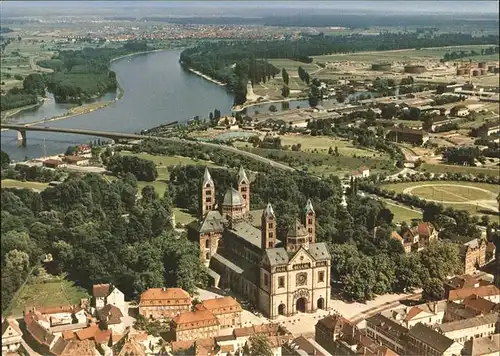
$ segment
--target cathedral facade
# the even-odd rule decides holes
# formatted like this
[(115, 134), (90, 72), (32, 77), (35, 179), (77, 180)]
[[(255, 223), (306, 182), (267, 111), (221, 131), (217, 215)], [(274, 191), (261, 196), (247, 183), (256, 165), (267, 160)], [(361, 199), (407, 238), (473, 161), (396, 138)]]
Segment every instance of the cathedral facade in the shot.
[(209, 269), (209, 273), (217, 287), (230, 289), (253, 304), (266, 316), (273, 319), (280, 315), (290, 316), (300, 312), (313, 312), (319, 309), (327, 309), (330, 301), (330, 273), (331, 259), (325, 243), (315, 243), (315, 212), (310, 199), (306, 204), (301, 219), (298, 218), (281, 242), (276, 235), (276, 217), (272, 205), (268, 203), (261, 216), (260, 222), (253, 221), (250, 212), (250, 182), (244, 169), (240, 168), (238, 175), (237, 188), (230, 188), (225, 192), (221, 206), (217, 206), (215, 199), (215, 185), (208, 170), (205, 171), (201, 187), (201, 210), (199, 219), (188, 226), (188, 237), (199, 243), (203, 261)]

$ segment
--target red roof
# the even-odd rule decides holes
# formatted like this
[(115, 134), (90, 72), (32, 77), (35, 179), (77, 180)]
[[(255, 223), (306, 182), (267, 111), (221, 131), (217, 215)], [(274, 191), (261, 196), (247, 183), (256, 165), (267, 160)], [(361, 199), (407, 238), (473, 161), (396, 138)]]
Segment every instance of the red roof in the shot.
[(416, 316), (422, 312), (422, 310), (420, 308), (416, 307), (412, 307), (408, 312), (406, 318), (406, 320), (410, 321), (411, 320)]
[(480, 286), (475, 288), (466, 288), (449, 291), (449, 295), (448, 300), (463, 300), (467, 297), (474, 294), (481, 297), (491, 296), (495, 296), (500, 294), (500, 289), (493, 285), (488, 285), (484, 286)]

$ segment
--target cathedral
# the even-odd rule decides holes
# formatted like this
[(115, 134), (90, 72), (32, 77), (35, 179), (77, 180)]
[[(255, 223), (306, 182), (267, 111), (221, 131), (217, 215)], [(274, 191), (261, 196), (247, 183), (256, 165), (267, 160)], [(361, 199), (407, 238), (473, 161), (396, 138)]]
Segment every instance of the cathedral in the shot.
[(229, 289), (252, 303), (267, 317), (273, 319), (280, 315), (290, 316), (300, 312), (313, 312), (319, 309), (327, 309), (330, 301), (330, 273), (331, 259), (325, 243), (315, 243), (315, 212), (310, 199), (307, 203), (300, 221), (298, 218), (281, 242), (276, 235), (276, 217), (272, 205), (268, 203), (261, 216), (260, 223), (252, 221), (250, 206), (250, 182), (242, 166), (238, 174), (237, 189), (231, 187), (225, 192), (221, 206), (216, 206), (215, 195), (215, 185), (208, 170), (205, 171), (201, 187), (201, 213), (199, 219), (188, 226), (188, 237), (199, 243), (203, 260), (216, 287)]

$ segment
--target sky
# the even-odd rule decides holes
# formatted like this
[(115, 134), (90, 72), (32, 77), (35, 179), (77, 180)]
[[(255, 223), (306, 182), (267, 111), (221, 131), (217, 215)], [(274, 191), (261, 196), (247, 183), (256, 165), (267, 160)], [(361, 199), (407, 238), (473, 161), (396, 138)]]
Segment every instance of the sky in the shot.
[(177, 14), (188, 15), (192, 14), (199, 15), (201, 9), (205, 9), (201, 13), (208, 16), (213, 15), (235, 14), (249, 8), (255, 11), (259, 11), (264, 14), (267, 9), (278, 9), (284, 10), (289, 9), (292, 13), (302, 9), (321, 10), (327, 13), (350, 12), (354, 11), (375, 12), (435, 13), (483, 13), (498, 14), (498, 0), (452, 1), (414, 1), (410, 0), (400, 1), (373, 0), (369, 1), (314, 1), (310, 0), (292, 1), (259, 1), (255, 0), (239, 1), (96, 1), (0, 1), (1, 10), (5, 11), (7, 15), (13, 10), (19, 17), (21, 13), (27, 16), (43, 13), (48, 14), (60, 14), (75, 15), (75, 11), (93, 12), (97, 15), (102, 12), (108, 13), (113, 10), (117, 11), (117, 3), (120, 10), (129, 9), (133, 12), (147, 11), (154, 8), (158, 10), (154, 15), (167, 15), (173, 12)]

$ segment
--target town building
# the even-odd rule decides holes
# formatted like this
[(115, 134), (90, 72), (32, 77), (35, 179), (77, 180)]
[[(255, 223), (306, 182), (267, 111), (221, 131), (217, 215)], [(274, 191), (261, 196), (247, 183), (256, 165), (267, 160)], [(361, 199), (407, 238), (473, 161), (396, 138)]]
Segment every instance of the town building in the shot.
[(467, 288), (474, 288), (480, 286), (480, 281), (473, 276), (466, 274), (465, 275), (452, 277), (452, 278), (444, 282), (445, 298), (448, 298), (450, 290), (453, 290)]
[(370, 171), (368, 167), (363, 166), (358, 169), (350, 172), (350, 176), (354, 178), (365, 178), (370, 176)]
[(124, 326), (122, 322), (123, 314), (119, 308), (111, 304), (107, 304), (104, 308), (101, 309), (96, 312), (98, 320), (99, 320), (103, 328), (106, 329), (111, 330), (118, 333), (122, 333), (124, 330)]
[(470, 112), (468, 108), (464, 105), (456, 105), (458, 106), (454, 106), (450, 111), (450, 114), (451, 116), (462, 117), (468, 116)]
[(100, 354), (96, 348), (96, 344), (90, 340), (84, 340), (82, 341), (78, 340), (74, 340), (66, 341), (60, 337), (51, 350), (51, 355), (60, 356), (76, 356), (74, 355), (83, 356), (99, 356)]
[(14, 353), (21, 347), (22, 341), (22, 331), (20, 330), (18, 322), (14, 319), (5, 318), (2, 324), (2, 355), (10, 352)]
[(409, 330), (407, 340), (407, 349), (404, 354), (411, 355), (420, 355), (427, 356), (425, 355), (440, 356), (459, 356), (463, 347), (462, 345), (429, 327), (421, 323), (417, 323), (413, 328)]
[(300, 336), (283, 345), (283, 349), (282, 354), (288, 356), (326, 356), (330, 354), (316, 343), (309, 340), (303, 336)]
[(386, 135), (386, 139), (397, 143), (400, 142), (404, 142), (416, 145), (423, 145), (428, 141), (430, 137), (428, 133), (422, 130), (411, 129), (409, 128), (392, 127)]
[(59, 160), (55, 159), (48, 159), (43, 161), (43, 166), (47, 168), (52, 168), (54, 169), (58, 167), (63, 164), (63, 162)]
[(198, 310), (192, 311), (186, 311), (175, 317), (170, 321), (171, 330), (175, 337), (175, 341), (186, 341), (207, 338), (212, 338), (219, 335), (220, 327), (220, 323), (216, 316), (207, 310)]
[(315, 326), (315, 341), (318, 343), (329, 352), (333, 353), (336, 348), (335, 341), (339, 338), (346, 336), (353, 338), (357, 328), (351, 321), (338, 314), (327, 316), (319, 320)]
[(496, 356), (500, 354), (500, 334), (496, 332), (496, 334), (485, 337), (479, 338), (474, 338), (469, 340), (465, 342), (464, 347), (462, 351), (462, 356)]
[(416, 225), (410, 228), (403, 232), (402, 239), (403, 237), (403, 246), (406, 254), (412, 251), (420, 251), (426, 248), (432, 241), (436, 241), (438, 238), (438, 232), (433, 225), (429, 222), (421, 222)]
[(416, 305), (412, 307), (408, 307), (398, 310), (393, 310), (382, 314), (385, 316), (392, 319), (407, 328), (411, 328), (420, 322), (427, 325), (432, 326), (443, 323), (448, 301), (444, 300), (442, 301), (437, 301)]
[(464, 274), (472, 274), (480, 267), (484, 266), (486, 263), (486, 247), (487, 243), (484, 239), (480, 238), (476, 238), (464, 244), (460, 248), (460, 255), (464, 265)]
[(233, 298), (228, 296), (229, 297), (218, 298), (205, 300), (198, 304), (194, 307), (198, 310), (207, 310), (213, 314), (218, 319), (221, 328), (234, 327), (241, 327), (241, 319), (242, 309), (240, 304)]
[(405, 347), (405, 337), (408, 333), (408, 329), (390, 318), (389, 318), (379, 313), (366, 319), (366, 335), (382, 345), (385, 346), (399, 354), (403, 354)]
[(463, 345), (468, 340), (472, 338), (480, 338), (495, 334), (496, 325), (499, 321), (498, 313), (491, 313), (486, 315), (481, 315), (473, 318), (445, 323), (438, 326), (437, 330), (447, 337)]
[(464, 320), (473, 318), (482, 314), (469, 308), (462, 304), (450, 302), (447, 302), (447, 305), (443, 321), (443, 323), (446, 323), (459, 320)]
[(478, 137), (480, 137), (486, 139), (490, 136), (496, 134), (500, 131), (500, 125), (497, 119), (496, 121), (490, 122), (484, 124), (478, 128), (477, 133)]
[(139, 314), (148, 319), (159, 319), (161, 320), (170, 319), (183, 312), (191, 310), (191, 296), (187, 292), (180, 288), (150, 288), (141, 294), (139, 305)]
[(464, 299), (462, 303), (465, 307), (474, 311), (481, 314), (487, 314), (493, 312), (500, 311), (500, 304), (491, 301), (482, 297), (472, 294)]
[(473, 288), (466, 288), (455, 290), (450, 291), (448, 298), (448, 300), (457, 303), (461, 303), (468, 297), (474, 294), (475, 295), (486, 299), (491, 301), (495, 303), (500, 303), (500, 289), (493, 285), (486, 285)]
[(146, 356), (146, 349), (141, 343), (137, 341), (135, 337), (129, 332), (123, 336), (113, 347), (112, 352), (113, 356)]
[(113, 305), (120, 309), (122, 313), (125, 313), (125, 305), (124, 294), (116, 286), (109, 284), (98, 284), (94, 285), (92, 290), (94, 300), (94, 307), (98, 310), (108, 305), (108, 304)]
[(66, 155), (64, 158), (64, 160), (67, 164), (81, 166), (88, 166), (89, 164), (89, 159), (85, 157), (73, 155)]
[(331, 259), (325, 243), (315, 243), (316, 215), (310, 200), (306, 204), (301, 221), (297, 220), (286, 236), (277, 236), (276, 216), (272, 205), (268, 203), (261, 216), (260, 229), (253, 225), (250, 210), (250, 182), (242, 166), (238, 174), (237, 188), (228, 188), (217, 211), (215, 184), (208, 170), (205, 170), (201, 188), (201, 211), (200, 218), (188, 226), (188, 236), (199, 244), (204, 262), (209, 266), (217, 287), (230, 288), (256, 306), (268, 317), (273, 319), (280, 315), (293, 315), (299, 312), (313, 312), (319, 309), (328, 309), (330, 290), (330, 269)]

